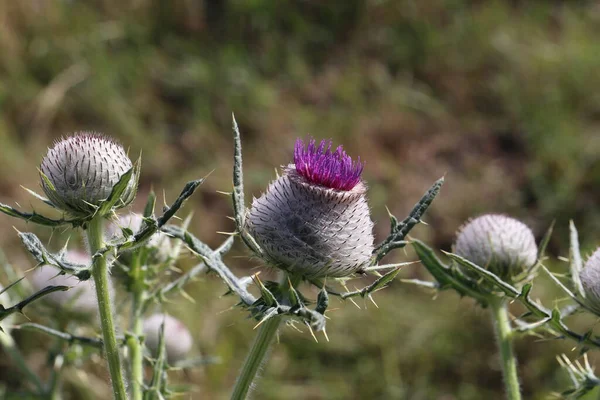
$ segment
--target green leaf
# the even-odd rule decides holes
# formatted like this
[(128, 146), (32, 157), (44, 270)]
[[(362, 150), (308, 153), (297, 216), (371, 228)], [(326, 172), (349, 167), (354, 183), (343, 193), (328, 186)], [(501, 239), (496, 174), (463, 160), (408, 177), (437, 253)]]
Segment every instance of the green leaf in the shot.
[(242, 153), (241, 136), (237, 122), (234, 115), (232, 113), (232, 119), (234, 142), (234, 156), (233, 179), (233, 189), (232, 196), (234, 212), (234, 216), (238, 231), (242, 232), (245, 222), (245, 212), (246, 212), (244, 196), (243, 176)]
[(151, 191), (148, 196), (148, 197), (144, 210), (143, 217), (148, 218), (154, 216), (154, 212), (156, 200), (156, 196), (154, 192), (155, 191)]
[(422, 217), (440, 191), (445, 179), (443, 176), (433, 184), (414, 207), (408, 216), (402, 222), (398, 223), (396, 218), (390, 214), (392, 229), (390, 235), (374, 249), (373, 265), (377, 264), (382, 258), (395, 248), (403, 247), (405, 238), (415, 225), (419, 223)]
[(584, 298), (586, 297), (580, 278), (580, 274), (583, 268), (583, 263), (580, 251), (580, 247), (579, 243), (578, 232), (575, 225), (572, 219), (569, 224), (570, 232), (570, 246), (569, 251), (570, 269), (571, 279), (573, 283), (574, 288), (577, 294)]
[(502, 279), (493, 273), (487, 270), (456, 254), (444, 252), (446, 255), (461, 265), (475, 272), (480, 276), (486, 281), (490, 283), (512, 297), (518, 296), (520, 292), (514, 287), (508, 283), (503, 281)]
[(124, 203), (123, 199), (121, 197), (129, 185), (133, 174), (134, 174), (134, 167), (132, 167), (124, 174), (120, 178), (113, 188), (108, 198), (101, 203), (97, 211), (98, 215), (104, 216), (110, 213), (115, 206), (120, 201)]
[(28, 305), (49, 294), (58, 291), (65, 291), (70, 288), (67, 286), (47, 286), (24, 300), (13, 306), (8, 308), (0, 307), (0, 321), (17, 312), (22, 313), (22, 310)]
[(0, 212), (1, 212), (10, 216), (17, 218), (40, 225), (51, 227), (57, 227), (67, 225), (69, 224), (75, 227), (80, 226), (84, 221), (76, 219), (72, 220), (58, 219), (58, 220), (49, 218), (39, 214), (35, 212), (31, 213), (25, 213), (11, 207), (0, 202)]
[(272, 292), (264, 285), (257, 275), (254, 275), (252, 278), (256, 285), (258, 286), (261, 293), (261, 298), (263, 301), (268, 307), (272, 307), (277, 305), (278, 304), (276, 299)]

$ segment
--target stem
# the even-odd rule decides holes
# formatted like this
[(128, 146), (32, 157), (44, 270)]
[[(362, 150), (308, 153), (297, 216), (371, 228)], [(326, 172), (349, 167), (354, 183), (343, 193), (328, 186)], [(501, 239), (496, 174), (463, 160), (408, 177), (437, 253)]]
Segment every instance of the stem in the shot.
[(264, 322), (261, 326), (239, 376), (236, 383), (230, 400), (243, 400), (245, 399), (261, 365), (266, 361), (266, 356), (283, 317), (275, 316)]
[[(260, 367), (266, 360), (267, 354), (283, 318), (280, 316), (273, 316), (262, 323), (251, 349), (246, 359), (239, 376), (238, 377), (230, 400), (241, 400), (246, 399), (247, 395)], [(301, 282), (301, 277), (282, 273), (280, 279), (280, 286), (283, 297), (290, 291), (288, 289), (290, 284), (295, 287)]]
[(140, 260), (140, 251), (137, 251), (132, 254), (132, 259), (130, 267), (130, 274), (132, 281), (132, 316), (131, 324), (133, 335), (127, 339), (127, 345), (129, 349), (131, 360), (131, 388), (132, 400), (142, 400), (143, 370), (143, 362), (142, 343), (140, 339), (143, 333), (142, 314), (145, 299), (144, 276)]
[[(125, 400), (127, 397), (121, 367), (120, 357), (116, 337), (111, 302), (109, 293), (108, 276), (108, 269), (105, 256), (102, 255), (94, 258), (92, 273), (95, 284), (105, 351), (112, 383), (114, 398), (118, 400)], [(91, 254), (93, 255), (104, 246), (103, 237), (103, 216), (97, 216), (90, 221), (87, 229), (87, 233)]]
[(503, 374), (507, 398), (509, 400), (520, 400), (521, 398), (517, 369), (517, 361), (512, 346), (512, 330), (509, 319), (506, 301), (503, 299), (495, 299), (490, 302), (490, 306), (498, 343), (501, 356)]

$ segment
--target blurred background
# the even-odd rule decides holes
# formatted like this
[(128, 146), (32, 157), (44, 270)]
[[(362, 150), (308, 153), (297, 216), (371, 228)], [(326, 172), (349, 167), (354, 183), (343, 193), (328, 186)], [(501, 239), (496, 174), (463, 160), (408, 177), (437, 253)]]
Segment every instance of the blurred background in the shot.
[[(578, 226), (584, 254), (589, 254), (598, 244), (600, 180), (600, 6), (592, 1), (329, 0), (204, 0), (92, 0), (0, 1), (0, 202), (47, 211), (20, 187), (39, 189), (37, 168), (47, 149), (59, 136), (80, 130), (101, 131), (117, 138), (135, 155), (143, 153), (141, 187), (134, 209), (140, 211), (151, 187), (170, 204), (188, 179), (208, 177), (181, 214), (195, 212), (190, 230), (213, 247), (225, 238), (216, 231), (232, 231), (230, 199), (216, 192), (231, 189), (232, 157), (231, 115), (234, 111), (242, 132), (247, 199), (260, 195), (279, 167), (290, 162), (296, 137), (329, 138), (366, 162), (365, 177), (379, 241), (389, 230), (386, 208), (402, 219), (424, 192), (442, 174), (447, 183), (413, 236), (449, 251), (455, 230), (468, 218), (485, 212), (503, 212), (524, 220), (540, 239), (554, 219), (557, 227), (550, 243), (548, 265), (557, 272), (566, 272), (567, 264), (556, 259), (568, 255), (568, 220), (573, 219)], [(255, 399), (502, 399), (502, 383), (489, 316), (474, 303), (451, 292), (434, 293), (396, 282), (374, 297), (380, 308), (359, 301), (359, 307), (333, 299), (328, 327), (330, 343), (290, 329), (284, 329), (254, 394)], [(174, 381), (195, 385), (188, 398), (226, 399), (252, 339), (254, 322), (232, 307), (235, 303), (216, 276), (207, 276), (187, 287), (196, 304), (180, 298), (167, 308), (186, 323), (196, 342), (195, 353), (220, 357), (222, 363), (173, 374)], [(570, 387), (555, 358), (558, 354), (578, 355), (573, 342), (524, 337), (515, 344), (525, 399), (545, 399)], [(10, 262), (23, 271), (34, 266), (12, 227), (36, 232), (56, 250), (64, 243), (65, 236), (0, 216), (0, 245)], [(15, 333), (30, 360), (44, 375), (44, 336)], [(538, 278), (533, 291), (549, 307), (567, 302), (546, 277)], [(252, 274), (257, 266), (239, 242), (227, 260), (239, 274)], [(0, 355), (0, 380), (10, 391), (19, 389), (20, 381), (8, 357)], [(574, 317), (570, 325), (581, 333), (595, 325), (594, 318)], [(107, 396), (103, 369), (98, 367), (94, 399)], [(415, 265), (402, 270), (403, 277), (430, 279), (423, 267)], [(389, 262), (415, 260), (410, 249), (387, 256)], [(74, 382), (67, 382), (67, 392), (79, 393)], [(187, 268), (195, 261), (188, 255), (180, 267)], [(83, 245), (73, 236), (71, 246)]]

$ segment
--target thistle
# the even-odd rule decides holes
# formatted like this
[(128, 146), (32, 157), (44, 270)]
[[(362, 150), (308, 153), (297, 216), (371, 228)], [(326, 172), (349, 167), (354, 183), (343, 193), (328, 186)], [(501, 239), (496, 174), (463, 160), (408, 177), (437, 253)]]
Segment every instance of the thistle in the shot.
[(600, 248), (598, 248), (588, 259), (580, 273), (579, 276), (585, 295), (585, 303), (596, 313), (600, 316)]
[[(132, 163), (121, 145), (108, 137), (95, 133), (81, 132), (59, 141), (50, 149), (42, 161), (40, 169), (42, 188), (54, 206), (76, 217), (85, 218), (93, 216), (96, 212), (109, 197), (120, 179), (133, 168)], [(137, 174), (131, 174), (126, 186), (120, 195), (111, 206), (117, 209), (126, 206), (133, 201), (137, 188)]]
[[(81, 281), (73, 275), (65, 275), (52, 266), (43, 265), (35, 269), (30, 278), (31, 283), (35, 290), (38, 291), (49, 285), (57, 285), (72, 286), (68, 291), (63, 291), (52, 293), (44, 298), (54, 305), (61, 307), (61, 311), (65, 311), (64, 307), (77, 314), (89, 314), (96, 315), (98, 308), (95, 290), (92, 279), (84, 281)], [(88, 265), (91, 263), (91, 258), (86, 253), (79, 251), (68, 251), (65, 258), (74, 263)], [(109, 280), (110, 291), (113, 291), (112, 285)]]
[(333, 152), (331, 141), (322, 140), (318, 146), (313, 138), (306, 146), (300, 138), (295, 144), (294, 163), (283, 168), (283, 175), (270, 184), (265, 194), (254, 200), (246, 222), (246, 228), (263, 250), (266, 258), (270, 264), (287, 272), (309, 278), (332, 277), (344, 277), (360, 271), (370, 263), (373, 250), (373, 224), (366, 198), (366, 186), (360, 178), (364, 166), (359, 160), (354, 162), (339, 145)]
[(525, 224), (517, 220), (503, 215), (488, 214), (473, 219), (459, 229), (454, 246), (454, 252), (460, 256), (483, 268), (487, 269), (504, 279), (510, 280), (536, 263), (538, 250), (533, 233)]
[(171, 363), (185, 359), (193, 344), (193, 340), (189, 331), (183, 323), (177, 319), (167, 314), (154, 314), (143, 321), (143, 330), (145, 337), (145, 346), (149, 349), (153, 356), (157, 356), (159, 349), (159, 336), (162, 324), (164, 323), (164, 333), (165, 347), (167, 356), (167, 360)]

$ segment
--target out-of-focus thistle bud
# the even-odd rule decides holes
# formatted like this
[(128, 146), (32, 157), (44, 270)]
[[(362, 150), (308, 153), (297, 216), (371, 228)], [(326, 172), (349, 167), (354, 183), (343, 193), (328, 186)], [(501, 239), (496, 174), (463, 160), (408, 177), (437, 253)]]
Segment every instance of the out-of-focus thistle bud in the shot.
[[(142, 215), (138, 213), (129, 213), (124, 215), (120, 215), (117, 221), (112, 223), (108, 227), (107, 232), (109, 240), (113, 239), (121, 240), (124, 238), (122, 228), (126, 228), (130, 230), (135, 234), (141, 230), (144, 220)], [(169, 257), (172, 250), (169, 239), (163, 232), (157, 232), (145, 243), (145, 247), (154, 250), (153, 255), (153, 261), (160, 262), (166, 261)]]
[[(77, 314), (86, 314), (95, 315), (98, 308), (93, 280), (80, 281), (77, 277), (70, 275), (59, 275), (60, 271), (53, 266), (43, 265), (35, 269), (30, 278), (31, 283), (34, 289), (38, 291), (48, 286), (58, 286), (63, 285), (72, 287), (68, 290), (55, 292), (44, 297), (43, 300), (51, 303), (56, 306), (65, 307), (70, 311)], [(87, 265), (91, 264), (91, 257), (85, 253), (80, 251), (68, 251), (65, 258), (74, 263)], [(112, 285), (108, 288), (112, 292), (113, 290)], [(61, 309), (61, 312), (66, 310)]]
[(366, 198), (366, 186), (360, 178), (364, 166), (359, 159), (355, 163), (340, 146), (333, 152), (331, 141), (322, 140), (318, 146), (313, 138), (306, 147), (302, 140), (298, 139), (295, 144), (294, 163), (283, 168), (283, 175), (270, 184), (266, 192), (259, 198), (254, 200), (246, 222), (246, 228), (262, 248), (269, 263), (276, 267), (308, 278), (331, 277), (344, 277), (360, 271), (370, 263), (373, 250), (373, 224)]
[(488, 214), (472, 219), (459, 229), (454, 246), (455, 253), (479, 266), (488, 270), (504, 279), (510, 279), (534, 265), (537, 259), (538, 250), (533, 233), (526, 225), (518, 220), (502, 215)]
[(586, 304), (600, 316), (600, 248), (598, 248), (589, 258), (580, 273), (580, 280), (584, 290)]
[[(132, 163), (121, 145), (109, 138), (100, 134), (83, 132), (58, 141), (48, 152), (42, 162), (40, 169), (42, 177), (42, 187), (51, 202), (58, 208), (76, 217), (88, 217), (94, 214), (103, 201), (107, 199), (122, 176), (132, 168)], [(126, 206), (133, 201), (137, 188), (137, 178), (133, 173), (126, 188), (114, 207), (119, 208)]]
[(187, 357), (190, 350), (193, 344), (193, 340), (189, 331), (183, 323), (177, 319), (166, 314), (154, 314), (143, 321), (143, 330), (145, 337), (145, 346), (149, 349), (153, 356), (157, 356), (159, 349), (159, 337), (161, 326), (164, 320), (164, 333), (165, 347), (169, 363), (173, 363), (181, 360)]

